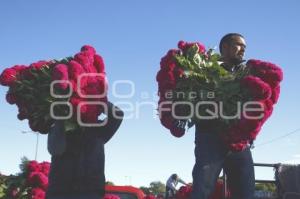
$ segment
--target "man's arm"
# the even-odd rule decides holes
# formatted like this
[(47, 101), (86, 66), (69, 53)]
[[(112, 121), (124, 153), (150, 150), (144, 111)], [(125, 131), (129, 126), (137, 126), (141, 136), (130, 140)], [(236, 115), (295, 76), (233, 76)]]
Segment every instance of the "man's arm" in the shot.
[(181, 179), (179, 177), (178, 182), (185, 185), (189, 185)]
[(115, 106), (110, 102), (107, 103), (108, 107), (107, 106), (108, 110), (107, 117), (104, 121), (101, 121), (106, 123), (105, 125), (100, 127), (96, 127), (96, 131), (98, 131), (99, 132), (99, 136), (103, 139), (104, 143), (107, 143), (113, 136), (118, 129), (123, 119), (124, 115), (124, 113), (119, 107)]
[(47, 147), (48, 151), (51, 155), (61, 155), (65, 152), (66, 148), (66, 138), (64, 130), (64, 126), (63, 121), (59, 120), (57, 120), (51, 127), (49, 132), (48, 135)]

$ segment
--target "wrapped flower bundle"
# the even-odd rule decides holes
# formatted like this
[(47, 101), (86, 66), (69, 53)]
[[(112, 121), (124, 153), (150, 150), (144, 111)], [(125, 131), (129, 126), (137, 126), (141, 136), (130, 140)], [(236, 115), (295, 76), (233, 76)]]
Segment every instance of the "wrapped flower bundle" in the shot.
[(80, 52), (73, 57), (68, 57), (61, 60), (39, 61), (28, 66), (22, 65), (16, 65), (3, 71), (0, 77), (0, 84), (9, 87), (6, 97), (8, 104), (16, 104), (19, 110), (18, 119), (23, 120), (28, 119), (30, 128), (34, 131), (42, 133), (48, 133), (51, 126), (55, 119), (65, 119), (65, 131), (72, 130), (79, 127), (78, 118), (83, 124), (96, 123), (99, 115), (103, 112), (103, 106), (98, 105), (107, 102), (107, 85), (104, 64), (102, 57), (98, 55), (93, 47), (87, 45), (82, 47)]
[(181, 137), (185, 132), (185, 128), (177, 128), (173, 123), (183, 118), (187, 121), (188, 127), (204, 120), (215, 120), (222, 131), (224, 140), (230, 149), (238, 151), (243, 149), (248, 144), (255, 139), (262, 125), (272, 113), (273, 106), (277, 101), (279, 96), (280, 88), (279, 84), (282, 80), (283, 76), (281, 69), (277, 66), (271, 63), (257, 60), (250, 60), (245, 64), (240, 64), (235, 73), (228, 71), (222, 66), (221, 57), (211, 49), (207, 50), (201, 43), (188, 43), (181, 40), (178, 44), (178, 49), (169, 50), (167, 54), (161, 59), (160, 65), (160, 69), (157, 74), (158, 89), (159, 97), (158, 107), (160, 118), (162, 125), (169, 129), (174, 136)]

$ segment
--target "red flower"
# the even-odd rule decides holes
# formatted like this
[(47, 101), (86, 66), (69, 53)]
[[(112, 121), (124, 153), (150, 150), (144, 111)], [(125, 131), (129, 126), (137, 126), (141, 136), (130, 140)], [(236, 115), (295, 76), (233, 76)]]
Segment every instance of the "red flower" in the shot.
[(55, 83), (57, 84), (55, 84), (56, 88), (59, 88), (64, 90), (68, 88), (68, 84), (67, 81), (69, 80), (68, 75), (68, 66), (64, 64), (60, 64), (56, 65), (53, 69), (52, 74), (52, 80), (62, 80), (66, 82)]
[(202, 54), (204, 54), (206, 50), (204, 45), (198, 42), (195, 44), (197, 44), (199, 49), (198, 52)]
[(48, 176), (50, 168), (50, 163), (48, 162), (43, 162), (39, 164), (40, 166), (40, 171), (46, 176)]
[(73, 79), (74, 80), (78, 78), (78, 76), (84, 73), (85, 73), (84, 68), (80, 65), (81, 64), (75, 61), (76, 60), (71, 60), (68, 64), (69, 68), (68, 66), (69, 75), (70, 79)]
[(267, 99), (271, 97), (271, 90), (270, 86), (261, 80), (260, 78), (256, 77), (249, 75), (251, 76), (246, 76), (246, 77), (242, 79), (241, 84), (242, 86), (250, 91), (251, 97), (253, 97), (254, 100), (258, 100)]
[(185, 134), (185, 130), (184, 129), (173, 126), (174, 127), (171, 127), (170, 131), (173, 136), (178, 137), (178, 138), (183, 136)]
[(93, 53), (92, 53), (89, 51), (83, 51), (79, 53), (78, 53), (74, 56), (74, 60), (81, 64), (84, 69), (86, 73), (95, 73), (97, 72), (95, 67), (93, 65), (94, 61), (94, 57)]
[(89, 45), (85, 45), (81, 47), (81, 52), (87, 51), (91, 54), (95, 55), (96, 54), (96, 50), (94, 49), (95, 48)]
[(39, 172), (41, 168), (40, 164), (36, 161), (30, 161), (27, 165), (27, 169), (29, 173), (35, 172)]
[(182, 50), (184, 50), (186, 45), (186, 42), (185, 42), (181, 40), (181, 41), (178, 42), (178, 48)]
[(99, 105), (86, 104), (88, 105), (86, 105), (87, 111), (83, 113), (82, 112), (81, 118), (83, 122), (90, 123), (97, 123), (98, 119), (98, 115), (99, 117), (101, 110), (100, 112), (100, 108)]
[(264, 62), (259, 60), (249, 60), (247, 63), (251, 70), (251, 74), (252, 74), (260, 78), (267, 83), (273, 88), (274, 88), (279, 85), (283, 78), (283, 73), (281, 69), (276, 65), (268, 62)]
[(0, 77), (0, 84), (4, 86), (12, 86), (15, 82), (17, 79), (17, 71), (15, 69), (11, 68), (6, 68), (8, 69), (5, 69), (2, 73)]
[(46, 190), (48, 186), (48, 177), (44, 174), (41, 172), (33, 172), (31, 173), (30, 173), (27, 179), (28, 184), (33, 187), (39, 187), (43, 189), (44, 190)]
[(12, 199), (17, 198), (17, 197), (19, 193), (19, 189), (17, 187), (13, 186), (12, 186), (7, 190), (9, 190), (8, 193), (9, 198)]
[(188, 185), (189, 186), (181, 186), (176, 194), (176, 199), (186, 199), (190, 198), (191, 193), (192, 191), (192, 187)]
[(83, 84), (87, 81), (82, 81), (83, 78), (79, 79), (79, 75), (80, 76), (85, 73), (84, 68), (77, 62), (73, 60), (71, 60), (68, 64), (69, 80), (72, 86), (72, 90), (77, 93), (78, 93), (78, 82), (79, 84), (79, 89), (84, 86), (86, 86)]
[(16, 102), (16, 98), (15, 94), (8, 92), (6, 95), (6, 101), (10, 104), (15, 104)]
[(20, 79), (23, 80), (30, 80), (34, 79), (34, 77), (31, 71), (32, 69), (32, 67), (28, 67), (24, 68), (24, 69), (20, 71)]
[(274, 105), (275, 104), (276, 104), (278, 100), (280, 92), (280, 87), (278, 84), (278, 86), (272, 89), (272, 94), (271, 99)]
[(179, 54), (179, 51), (175, 49), (172, 49), (168, 51), (167, 55), (164, 56), (161, 60), (160, 64), (161, 70), (169, 71), (173, 69), (173, 66), (174, 68), (176, 64), (175, 62), (175, 58), (174, 60), (175, 55)]
[(49, 64), (50, 62), (42, 60), (35, 63), (33, 63), (29, 66), (37, 70), (39, 70), (44, 66)]
[(159, 84), (160, 90), (162, 89), (165, 90), (174, 89), (176, 86), (175, 78), (173, 72), (170, 71), (168, 72), (162, 70), (161, 69), (158, 73), (156, 78)]
[(94, 57), (94, 65), (98, 73), (104, 73), (105, 71), (105, 67), (103, 59), (100, 55), (95, 54)]
[(178, 48), (182, 50), (183, 51), (184, 51), (188, 48), (193, 47), (191, 46), (197, 45), (199, 49), (198, 48), (198, 53), (203, 54), (204, 54), (206, 50), (204, 45), (198, 42), (189, 42), (179, 41), (178, 46)]
[(33, 188), (30, 193), (31, 193), (31, 198), (29, 199), (45, 199), (46, 195), (44, 190), (39, 188)]

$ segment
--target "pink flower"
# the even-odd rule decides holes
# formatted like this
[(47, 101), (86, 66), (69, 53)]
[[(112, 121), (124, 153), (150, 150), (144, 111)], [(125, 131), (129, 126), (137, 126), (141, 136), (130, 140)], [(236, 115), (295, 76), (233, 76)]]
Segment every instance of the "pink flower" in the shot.
[(204, 45), (198, 42), (196, 43), (199, 49), (198, 51), (199, 53), (204, 54), (206, 50)]
[(27, 169), (29, 173), (35, 172), (39, 172), (41, 168), (40, 164), (36, 161), (30, 161), (29, 163), (28, 161), (27, 168)]
[[(77, 93), (78, 93), (78, 85), (79, 87), (79, 88), (84, 87), (86, 81), (84, 81), (82, 80), (86, 77), (84, 76), (82, 76), (82, 78), (79, 77), (85, 73), (85, 72), (83, 67), (77, 62), (73, 60), (71, 60), (68, 64), (69, 80), (72, 86), (72, 90)], [(78, 84), (79, 82), (79, 86)]]
[(94, 60), (94, 55), (89, 51), (85, 51), (78, 53), (74, 56), (74, 60), (81, 64), (84, 69), (86, 73), (96, 73), (97, 71), (95, 67), (93, 66)]
[(12, 185), (13, 186), (9, 187), (8, 191), (8, 195), (9, 199), (13, 199), (16, 198), (17, 199), (18, 197), (19, 192), (20, 192), (19, 188)]
[(161, 70), (170, 71), (176, 66), (174, 56), (180, 53), (179, 52), (177, 49), (172, 49), (168, 51), (167, 55), (164, 56), (161, 60), (160, 64)]
[(189, 42), (179, 41), (178, 45), (178, 49), (179, 47), (182, 51), (186, 51), (189, 47), (190, 48), (195, 45), (197, 45), (199, 49), (198, 48), (198, 53), (203, 54), (204, 54), (206, 50), (204, 45), (198, 42)]
[(192, 192), (192, 187), (188, 185), (186, 186), (181, 186), (176, 194), (176, 199), (189, 199)]
[(43, 189), (39, 188), (33, 188), (30, 193), (31, 193), (31, 198), (29, 199), (45, 199), (46, 195), (45, 191)]
[[(104, 95), (105, 91), (105, 82), (104, 77), (96, 76), (91, 76), (87, 78), (86, 77), (86, 82), (85, 86), (81, 90), (83, 94), (88, 95), (95, 95), (93, 96), (100, 95)], [(83, 81), (83, 78), (82, 79)]]
[(66, 82), (55, 83), (57, 84), (55, 84), (56, 88), (59, 88), (64, 90), (68, 88), (68, 84), (67, 81), (69, 80), (68, 75), (68, 66), (64, 64), (60, 64), (56, 65), (53, 69), (52, 74), (52, 80), (62, 80)]
[(15, 82), (17, 79), (17, 71), (15, 69), (11, 68), (8, 68), (4, 70), (0, 76), (0, 84), (4, 86), (12, 86)]
[(40, 171), (46, 176), (48, 176), (50, 168), (50, 163), (48, 162), (43, 162), (39, 164), (40, 166)]
[(267, 83), (268, 83), (271, 88), (273, 88), (277, 87), (282, 80), (283, 78), (283, 73), (281, 69), (276, 65), (269, 62), (265, 62), (258, 60), (249, 60), (247, 63), (251, 70), (251, 74), (252, 74), (260, 78)]
[(33, 187), (39, 187), (43, 189), (44, 190), (46, 190), (48, 186), (48, 177), (44, 174), (41, 172), (33, 172), (31, 173), (30, 173), (27, 179), (28, 184)]
[(175, 82), (175, 78), (173, 72), (170, 71), (168, 72), (161, 70), (157, 73), (156, 79), (160, 86), (161, 86), (165, 89), (174, 89), (176, 85)]
[(86, 104), (88, 105), (86, 105), (87, 111), (83, 113), (82, 114), (82, 121), (86, 122), (87, 123), (97, 123), (98, 119), (98, 117), (100, 114), (100, 109), (99, 105)]
[(251, 96), (254, 100), (258, 100), (267, 99), (271, 97), (271, 90), (270, 86), (261, 80), (260, 78), (249, 75), (242, 79), (241, 84), (243, 88), (248, 89), (251, 95)]
[(85, 45), (81, 47), (81, 52), (88, 51), (90, 54), (95, 55), (96, 54), (96, 50), (94, 49), (95, 48), (89, 45)]
[(94, 57), (94, 65), (98, 73), (104, 73), (105, 71), (105, 67), (103, 59), (100, 55), (95, 54)]
[(29, 66), (37, 70), (39, 70), (44, 66), (49, 64), (50, 62), (42, 60), (35, 63), (33, 63)]
[(272, 94), (271, 99), (274, 105), (275, 104), (276, 104), (278, 100), (280, 92), (280, 87), (278, 84), (278, 86), (272, 89)]
[(178, 42), (178, 48), (182, 50), (184, 50), (186, 45), (186, 42), (185, 42), (181, 40), (181, 41)]
[(70, 79), (76, 80), (78, 77), (80, 75), (84, 73), (85, 73), (84, 68), (80, 65), (81, 64), (75, 61), (76, 60), (71, 60), (68, 64), (69, 68), (68, 66), (69, 75)]

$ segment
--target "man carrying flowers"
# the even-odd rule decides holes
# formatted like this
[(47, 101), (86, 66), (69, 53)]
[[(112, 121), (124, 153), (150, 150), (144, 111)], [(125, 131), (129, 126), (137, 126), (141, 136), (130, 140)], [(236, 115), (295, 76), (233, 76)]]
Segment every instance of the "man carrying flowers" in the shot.
[[(249, 145), (245, 146), (244, 150), (238, 151), (232, 151), (224, 144), (222, 132), (226, 129), (219, 128), (220, 125), (217, 120), (201, 120), (196, 124), (195, 143), (195, 154), (196, 162), (193, 171), (193, 186), (192, 199), (207, 199), (212, 192), (222, 168), (223, 168), (228, 178), (228, 182), (233, 199), (253, 199), (255, 184), (254, 169), (252, 157)], [(228, 71), (234, 73), (240, 69), (238, 68), (245, 67), (243, 59), (246, 47), (245, 40), (242, 35), (234, 33), (225, 35), (221, 40), (220, 44), (221, 60), (223, 62), (222, 66)]]
[(161, 123), (164, 127), (168, 128), (173, 136), (180, 137), (185, 134), (186, 126), (189, 128), (195, 125), (195, 157), (196, 161), (193, 171), (192, 199), (208, 199), (213, 190), (220, 173), (223, 168), (228, 177), (229, 188), (233, 199), (249, 199), (253, 197), (255, 183), (253, 162), (250, 147), (260, 131), (262, 126), (272, 113), (273, 105), (277, 103), (280, 91), (280, 83), (283, 78), (282, 70), (277, 66), (271, 63), (253, 59), (246, 62), (243, 59), (245, 53), (246, 43), (242, 35), (235, 33), (229, 33), (222, 38), (219, 46), (221, 54), (215, 53), (213, 49), (206, 50), (204, 46), (198, 42), (190, 43), (182, 41), (178, 43), (178, 49), (172, 49), (161, 59), (159, 72), (157, 73), (158, 91), (159, 95), (158, 108)]

